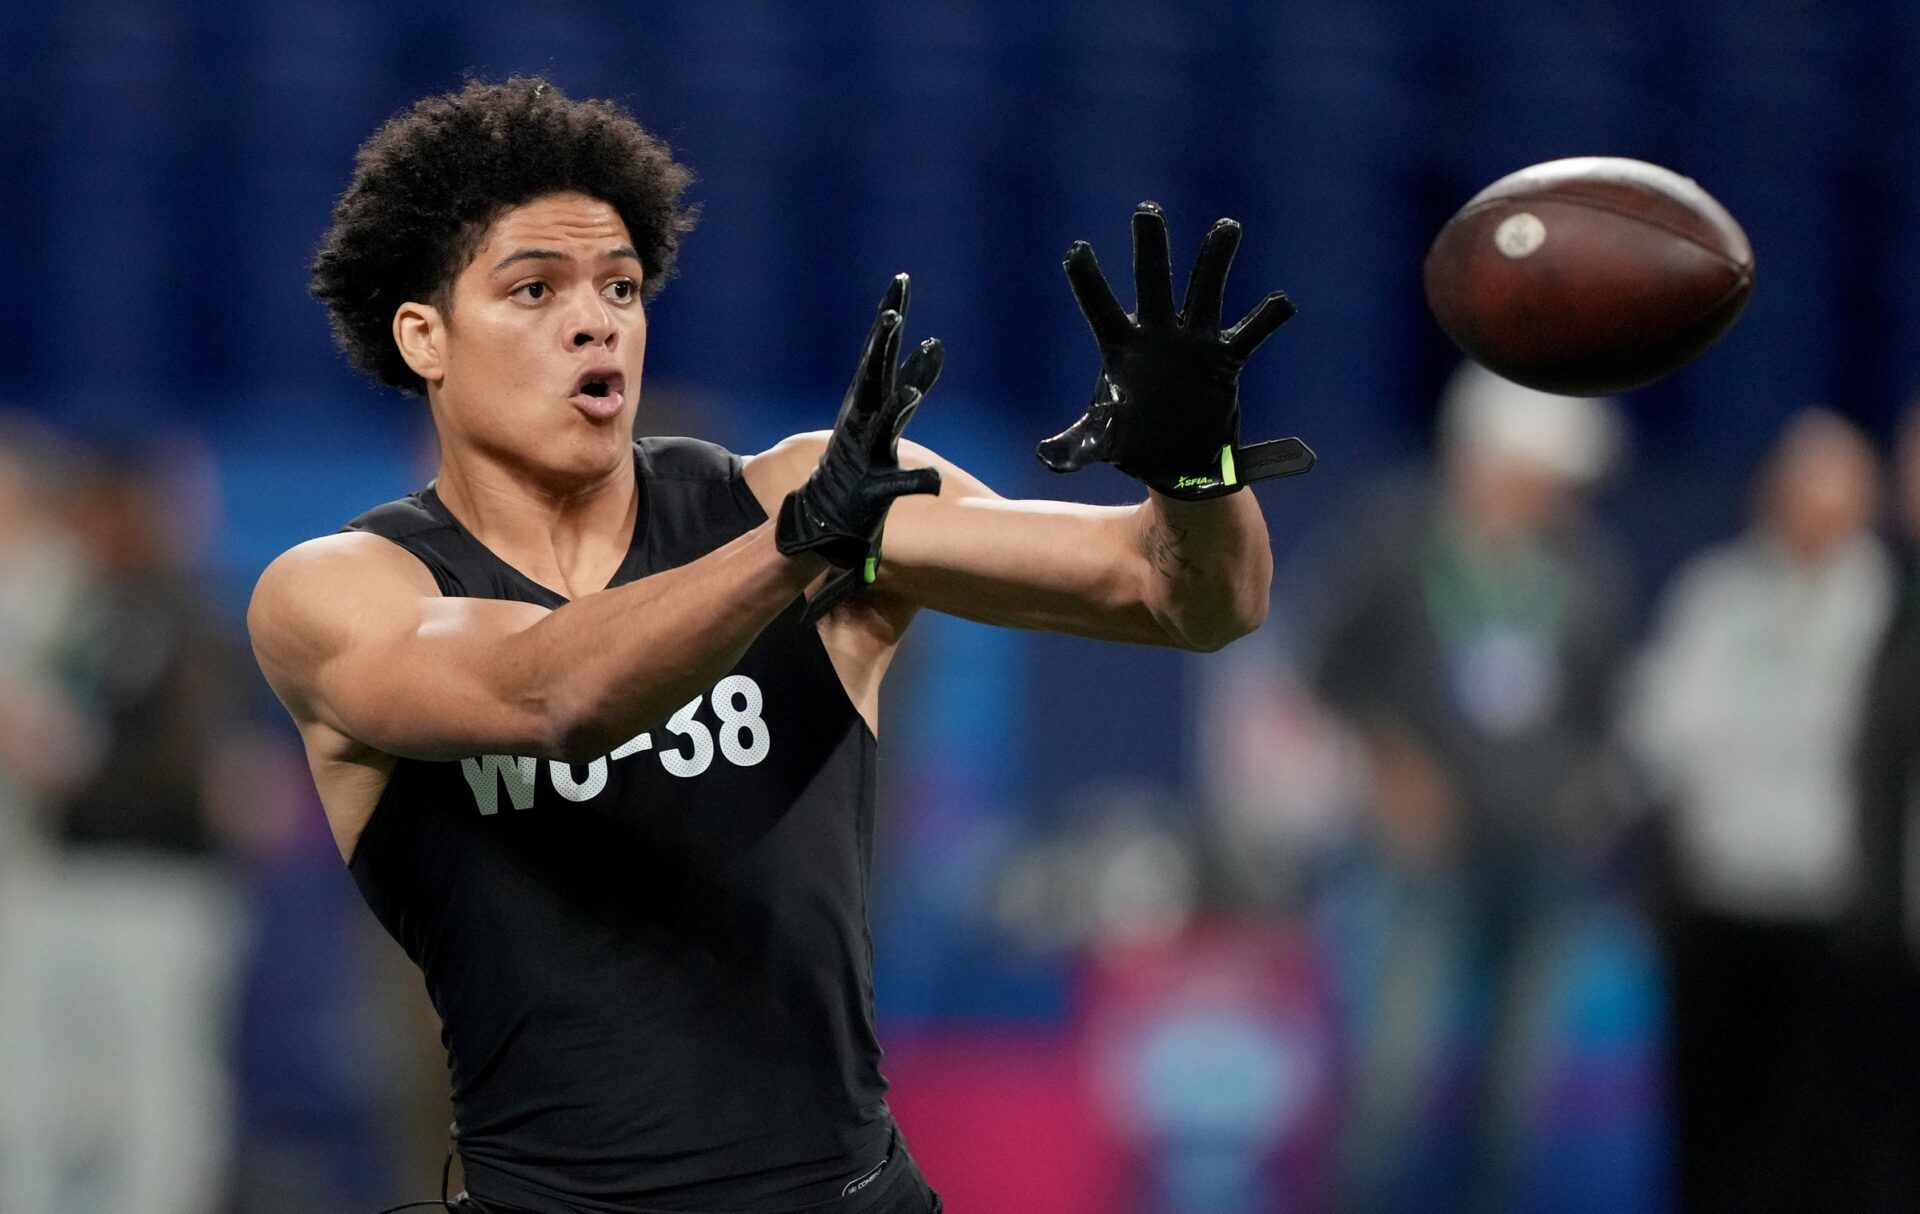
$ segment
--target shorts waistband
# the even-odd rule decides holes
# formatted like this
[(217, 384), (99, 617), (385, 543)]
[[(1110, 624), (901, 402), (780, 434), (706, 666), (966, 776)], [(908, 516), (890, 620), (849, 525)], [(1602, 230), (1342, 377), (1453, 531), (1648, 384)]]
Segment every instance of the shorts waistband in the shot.
[[(803, 1205), (753, 1211), (752, 1214), (867, 1214), (878, 1209), (885, 1203), (911, 1191), (915, 1183), (925, 1186), (925, 1180), (908, 1150), (896, 1123), (891, 1129), (888, 1153), (879, 1166), (849, 1182), (850, 1193)], [(462, 1192), (453, 1199), (453, 1208), (463, 1214), (538, 1214), (523, 1208)], [(684, 1210), (668, 1211), (631, 1206), (624, 1214), (741, 1214), (733, 1209), (700, 1212)]]

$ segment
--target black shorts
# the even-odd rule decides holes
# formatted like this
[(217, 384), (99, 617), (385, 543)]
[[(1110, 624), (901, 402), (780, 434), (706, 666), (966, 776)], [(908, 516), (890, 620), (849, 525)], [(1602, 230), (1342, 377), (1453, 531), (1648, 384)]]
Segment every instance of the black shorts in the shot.
[[(875, 1178), (858, 1192), (816, 1203), (782, 1210), (777, 1214), (942, 1214), (943, 1202), (927, 1182), (896, 1131), (893, 1148)], [(534, 1214), (519, 1208), (483, 1200), (463, 1192), (453, 1199), (453, 1208), (463, 1214)], [(651, 1214), (637, 1208), (632, 1214)]]

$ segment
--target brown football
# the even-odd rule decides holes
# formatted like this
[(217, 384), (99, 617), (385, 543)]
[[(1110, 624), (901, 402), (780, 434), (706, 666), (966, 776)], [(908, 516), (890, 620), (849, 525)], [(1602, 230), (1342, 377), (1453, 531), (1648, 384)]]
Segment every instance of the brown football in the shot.
[(1580, 157), (1542, 163), (1503, 177), (1470, 199), (1443, 227), (1426, 257), (1423, 276), (1429, 305), (1440, 326), (1470, 356), (1506, 378), (1536, 389), (1568, 395), (1602, 395), (1645, 385), (1675, 370), (1701, 353), (1726, 331), (1746, 304), (1755, 279), (1752, 249), (1738, 222), (1694, 181), (1657, 165), (1625, 158)]

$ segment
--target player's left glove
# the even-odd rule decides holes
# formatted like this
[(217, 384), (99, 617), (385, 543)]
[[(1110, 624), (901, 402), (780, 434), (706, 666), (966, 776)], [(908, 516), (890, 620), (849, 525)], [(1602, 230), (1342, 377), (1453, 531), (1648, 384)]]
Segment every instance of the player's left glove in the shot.
[(876, 579), (886, 515), (895, 499), (905, 495), (938, 494), (941, 474), (934, 468), (902, 469), (897, 459), (900, 434), (939, 375), (945, 354), (939, 339), (928, 338), (902, 363), (897, 363), (909, 297), (909, 276), (900, 273), (892, 279), (867, 339), (858, 372), (850, 385), (822, 456), (807, 480), (785, 498), (776, 521), (776, 545), (782, 553), (814, 552), (839, 569), (808, 602), (804, 619), (811, 624), (847, 596)]
[(1238, 377), (1249, 356), (1296, 310), (1284, 293), (1274, 292), (1238, 323), (1223, 331), (1220, 326), (1225, 277), (1242, 235), (1238, 222), (1222, 218), (1206, 236), (1189, 279), (1184, 311), (1174, 311), (1167, 230), (1160, 207), (1145, 201), (1132, 216), (1137, 314), (1123, 312), (1086, 241), (1074, 243), (1064, 263), (1072, 289), (1100, 347), (1103, 365), (1089, 410), (1069, 429), (1038, 444), (1037, 455), (1052, 471), (1071, 472), (1103, 459), (1163, 494), (1194, 501), (1234, 492), (1248, 482), (1309, 471), (1315, 455), (1296, 437), (1240, 447)]

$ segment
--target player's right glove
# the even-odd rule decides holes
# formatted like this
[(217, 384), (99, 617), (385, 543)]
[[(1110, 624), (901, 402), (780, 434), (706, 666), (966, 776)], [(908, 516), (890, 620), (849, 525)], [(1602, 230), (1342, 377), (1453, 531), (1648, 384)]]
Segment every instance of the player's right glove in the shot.
[(938, 339), (928, 338), (902, 365), (896, 366), (909, 294), (909, 277), (903, 273), (893, 278), (869, 335), (859, 369), (845, 397), (831, 436), (819, 462), (807, 481), (784, 499), (776, 525), (776, 543), (781, 553), (815, 552), (841, 570), (810, 600), (805, 617), (809, 623), (821, 617), (845, 596), (874, 580), (879, 564), (881, 539), (887, 511), (897, 496), (938, 493), (941, 478), (936, 468), (901, 470), (896, 454), (899, 435), (940, 372), (945, 352)]

